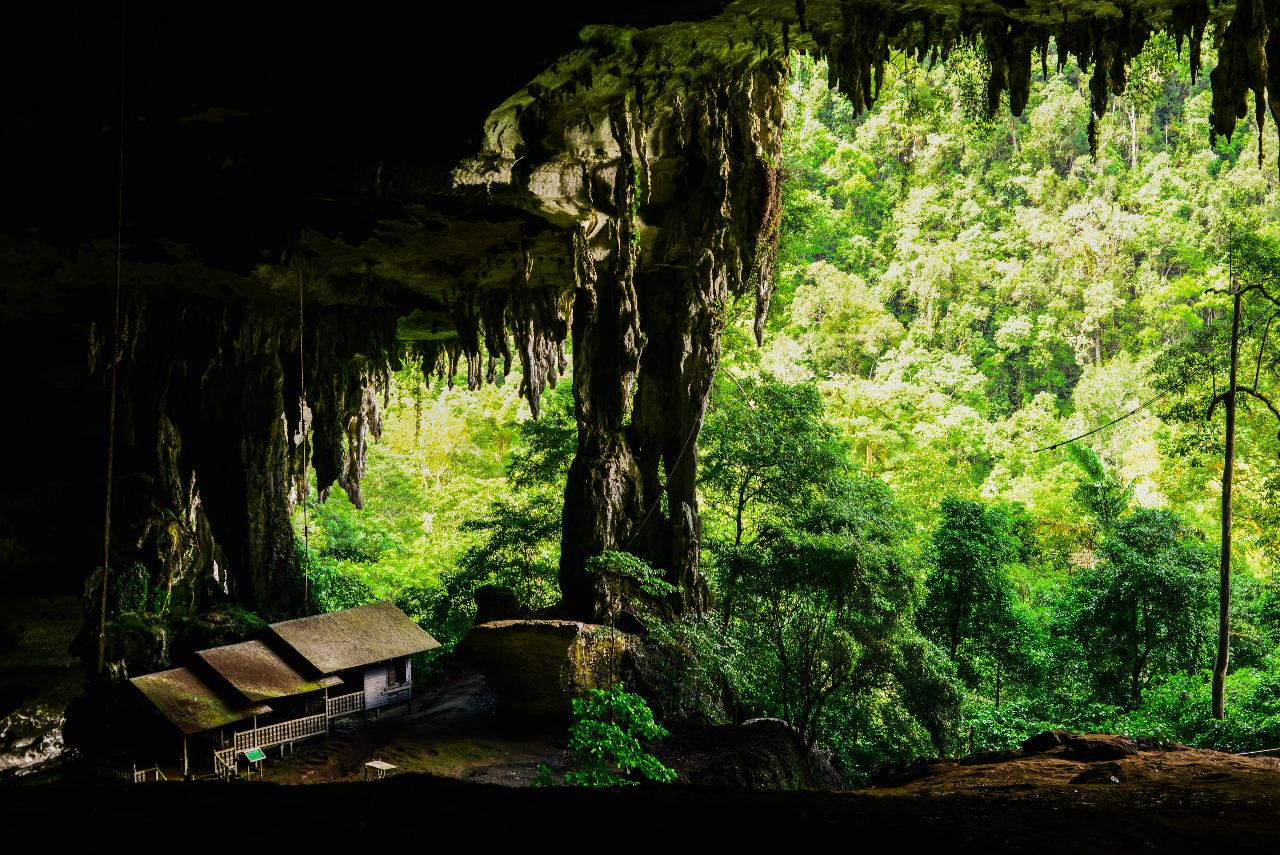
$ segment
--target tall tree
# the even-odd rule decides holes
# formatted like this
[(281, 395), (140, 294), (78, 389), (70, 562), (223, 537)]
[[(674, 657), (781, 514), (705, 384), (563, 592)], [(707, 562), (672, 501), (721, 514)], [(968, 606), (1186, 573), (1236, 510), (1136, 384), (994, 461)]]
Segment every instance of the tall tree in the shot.
[[(797, 514), (820, 498), (824, 488), (849, 469), (849, 461), (835, 428), (822, 417), (822, 399), (813, 384), (788, 385), (766, 376), (721, 384), (700, 437), (700, 450), (703, 454), (701, 484), (710, 497), (709, 510), (732, 519), (732, 540), (717, 547), (731, 556), (741, 553), (766, 521)], [(739, 562), (727, 560), (721, 607), (724, 622), (729, 623), (737, 593)]]
[(1082, 569), (1072, 578), (1061, 615), (1063, 633), (1076, 641), (1085, 654), (1085, 661), (1100, 694), (1134, 709), (1141, 704), (1142, 691), (1154, 676), (1179, 670), (1189, 671), (1197, 667), (1210, 615), (1213, 550), (1175, 514), (1166, 510), (1140, 508), (1120, 519), (1099, 550), (1100, 560), (1094, 567)]
[[(1226, 292), (1232, 300), (1229, 326), (1218, 324), (1170, 353), (1159, 366), (1160, 385), (1175, 398), (1170, 414), (1191, 421), (1198, 417), (1189, 411), (1208, 374), (1212, 391), (1202, 422), (1211, 423), (1219, 403), (1224, 407), (1220, 509), (1219, 612), (1216, 656), (1213, 672), (1212, 715), (1220, 720), (1225, 717), (1225, 681), (1230, 662), (1231, 616), (1231, 572), (1233, 537), (1233, 498), (1236, 455), (1238, 401), (1242, 395), (1260, 402), (1278, 423), (1280, 413), (1269, 390), (1262, 385), (1264, 365), (1267, 369), (1267, 379), (1274, 382), (1280, 355), (1268, 347), (1270, 330), (1280, 310), (1280, 293), (1275, 284), (1280, 275), (1280, 242), (1250, 229), (1234, 234), (1229, 245), (1230, 278)], [(1251, 384), (1239, 382), (1243, 345), (1250, 348), (1254, 370)], [(1218, 392), (1218, 373), (1225, 373), (1225, 386)]]
[(1012, 616), (1014, 594), (1004, 567), (1017, 560), (1022, 545), (1015, 535), (1013, 521), (1006, 509), (948, 496), (941, 503), (942, 520), (933, 536), (934, 565), (926, 580), (927, 593), (922, 613), (922, 621), (927, 634), (947, 650), (953, 660), (959, 660), (966, 647), (991, 648), (1004, 629), (1016, 622)]
[(748, 654), (743, 691), (749, 702), (766, 712), (782, 715), (798, 729), (809, 747), (822, 735), (824, 717), (835, 697), (872, 691), (903, 681), (904, 650), (923, 651), (910, 623), (917, 592), (916, 557), (907, 540), (911, 527), (889, 489), (879, 480), (854, 476), (831, 484), (827, 497), (815, 502), (794, 521), (775, 520), (767, 524), (752, 546), (734, 555), (740, 586), (739, 611), (734, 628)]

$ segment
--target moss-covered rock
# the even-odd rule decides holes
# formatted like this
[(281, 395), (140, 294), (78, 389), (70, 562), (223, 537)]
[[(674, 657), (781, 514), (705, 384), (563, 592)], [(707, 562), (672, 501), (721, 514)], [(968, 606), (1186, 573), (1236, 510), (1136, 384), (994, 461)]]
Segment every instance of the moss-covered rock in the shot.
[(625, 680), (623, 668), (628, 648), (636, 643), (633, 637), (604, 626), (565, 620), (497, 620), (471, 627), (459, 650), (485, 675), (485, 680), (506, 710), (520, 714), (537, 716), (566, 715), (571, 711), (571, 701), (592, 689), (609, 687)]

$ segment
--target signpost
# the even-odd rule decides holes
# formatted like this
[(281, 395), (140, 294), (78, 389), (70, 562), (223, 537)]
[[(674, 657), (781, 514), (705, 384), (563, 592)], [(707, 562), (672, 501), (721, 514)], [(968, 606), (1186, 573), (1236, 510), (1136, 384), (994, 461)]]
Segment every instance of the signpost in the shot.
[[(243, 754), (245, 758), (249, 762), (250, 778), (253, 767), (253, 764), (259, 764), (264, 761), (266, 756), (264, 751), (258, 747), (254, 747), (243, 750)], [(260, 781), (263, 775), (260, 764), (258, 768), (259, 774)]]

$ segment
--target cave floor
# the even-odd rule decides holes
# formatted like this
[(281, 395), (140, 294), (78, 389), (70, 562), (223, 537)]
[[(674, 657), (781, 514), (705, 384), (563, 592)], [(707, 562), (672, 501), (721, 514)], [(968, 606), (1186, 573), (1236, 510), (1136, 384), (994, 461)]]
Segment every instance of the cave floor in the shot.
[[(382, 798), (422, 814), (422, 822), (443, 836), (469, 829), (499, 836), (533, 833), (552, 815), (568, 816), (605, 836), (618, 834), (608, 817), (635, 811), (653, 818), (627, 842), (662, 839), (686, 828), (708, 841), (758, 844), (776, 832), (792, 842), (834, 834), (850, 841), (943, 846), (953, 851), (1195, 851), (1229, 844), (1237, 851), (1280, 851), (1280, 760), (1136, 743), (1114, 736), (1087, 737), (1092, 754), (1074, 757), (1061, 745), (1028, 755), (988, 753), (960, 760), (918, 762), (882, 778), (879, 787), (848, 793), (751, 791), (680, 786), (646, 787), (605, 794), (562, 788), (530, 788), (543, 762), (558, 774), (570, 767), (562, 722), (520, 722), (503, 717), (479, 675), (467, 675), (416, 701), (412, 710), (392, 709), (364, 724), (353, 718), (340, 725), (331, 739), (298, 746), (294, 754), (268, 758), (265, 781), (199, 788), (214, 801), (295, 804), (313, 816), (340, 816), (335, 829), (340, 835), (357, 814), (335, 807), (336, 814), (325, 814), (326, 805), (350, 799), (374, 812)], [(364, 784), (364, 762), (378, 758), (398, 767), (385, 782)], [(271, 784), (316, 784), (306, 788)]]
[(1280, 846), (1280, 825), (1272, 803), (1207, 785), (1193, 799), (1180, 799), (1148, 787), (1111, 787), (1089, 795), (1050, 785), (1027, 791), (867, 792), (841, 793), (731, 790), (678, 785), (637, 787), (620, 791), (569, 788), (519, 788), (404, 773), (379, 782), (323, 784), (305, 787), (272, 785), (269, 772), (266, 783), (75, 784), (65, 781), (43, 785), (0, 784), (0, 815), (9, 852), (44, 846), (80, 828), (93, 830), (98, 845), (165, 846), (191, 851), (222, 851), (257, 840), (305, 839), (326, 852), (348, 845), (435, 847), (448, 844), (479, 852), (510, 843), (536, 851), (585, 847), (605, 851), (687, 851), (691, 848), (796, 851), (802, 846), (900, 852), (1275, 852)]

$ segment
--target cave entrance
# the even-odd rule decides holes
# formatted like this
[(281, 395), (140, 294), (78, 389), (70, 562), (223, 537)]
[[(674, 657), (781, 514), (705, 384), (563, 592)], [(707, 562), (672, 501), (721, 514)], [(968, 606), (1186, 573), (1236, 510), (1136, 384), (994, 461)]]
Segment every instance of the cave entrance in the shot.
[[(725, 433), (728, 425), (747, 429), (740, 404), (757, 409), (771, 385), (779, 408), (788, 388), (814, 390), (821, 419), (845, 448), (851, 469), (889, 484), (924, 533), (933, 523), (942, 496), (1016, 501), (1049, 519), (1070, 520), (1062, 454), (1036, 454), (1034, 449), (1114, 418), (1150, 395), (1150, 360), (1189, 317), (1209, 318), (1214, 309), (1189, 279), (1212, 260), (1212, 233), (1231, 211), (1212, 201), (1217, 180), (1268, 184), (1254, 166), (1259, 141), (1243, 126), (1211, 146), (1206, 140), (1215, 54), (1210, 47), (1195, 78), (1169, 37), (1157, 34), (1135, 61), (1142, 74), (1096, 123), (1091, 121), (1089, 76), (1050, 46), (1021, 116), (988, 109), (990, 61), (980, 45), (959, 46), (937, 64), (898, 54), (887, 65), (879, 102), (862, 114), (830, 84), (826, 61), (795, 53), (786, 87), (783, 185), (774, 290), (763, 347), (754, 343), (754, 306), (749, 296), (727, 306), (719, 373), (708, 410), (714, 429), (700, 442), (714, 469), (701, 491), (707, 527), (701, 549), (718, 587), (728, 573), (715, 556), (743, 547), (751, 529), (775, 511), (732, 500), (734, 456), (792, 453), (779, 436), (755, 447)], [(440, 380), (433, 384), (413, 364), (395, 374), (381, 442), (370, 451), (361, 513), (340, 492), (313, 509), (312, 580), (321, 608), (339, 608), (373, 596), (392, 598), (449, 640), (470, 622), (472, 592), (486, 584), (511, 589), (530, 610), (556, 604), (564, 483), (576, 446), (571, 375), (545, 396), (541, 421), (532, 421), (518, 372), (473, 392)], [(1147, 503), (1165, 504), (1175, 487), (1161, 474), (1162, 456), (1151, 440), (1162, 422), (1146, 412), (1097, 439), (1096, 454)], [(1063, 543), (1082, 532), (1056, 522)], [(788, 417), (779, 409), (772, 432)], [(662, 493), (657, 513), (669, 513)]]
[[(850, 765), (930, 749), (940, 720), (961, 715), (938, 698), (964, 691), (971, 746), (1004, 744), (1007, 732), (981, 732), (991, 711), (1048, 702), (1032, 685), (1034, 650), (1060, 615), (1050, 593), (1097, 564), (1102, 535), (1079, 496), (1082, 478), (1117, 487), (1133, 508), (1156, 508), (1207, 529), (1204, 487), (1189, 484), (1169, 441), (1179, 428), (1138, 404), (1152, 397), (1152, 365), (1161, 351), (1222, 309), (1202, 285), (1222, 259), (1224, 226), (1250, 206), (1277, 204), (1276, 177), (1257, 168), (1259, 138), (1247, 127), (1208, 143), (1212, 49), (1196, 77), (1170, 40), (1157, 35), (1134, 61), (1145, 77), (1092, 121), (1089, 78), (1070, 61), (1031, 82), (1022, 115), (988, 111), (990, 60), (979, 47), (961, 46), (935, 66), (898, 54), (887, 64), (880, 99), (863, 114), (829, 84), (825, 62), (795, 54), (786, 86), (778, 246), (763, 345), (758, 343), (752, 295), (725, 304), (716, 373), (699, 439), (700, 555), (716, 604), (708, 619), (686, 615), (684, 643), (732, 638), (750, 657), (734, 659), (704, 645), (702, 652), (734, 681), (744, 668), (761, 679), (734, 685), (743, 708), (810, 722), (807, 733), (851, 741), (840, 749)], [(516, 393), (519, 375), (476, 393), (424, 381), (411, 367), (395, 375), (382, 443), (370, 452), (361, 514), (336, 496), (316, 510), (314, 573), (324, 596), (392, 596), (449, 643), (463, 636), (476, 613), (476, 592), (487, 584), (512, 591), (481, 593), (480, 610), (494, 618), (558, 603), (562, 505), (570, 463), (578, 449), (573, 370), (545, 399), (537, 422)], [(960, 631), (949, 641), (940, 621), (938, 538), (963, 515), (1020, 544), (1000, 561), (1011, 614), (1027, 635), (982, 645)], [(854, 662), (841, 679), (876, 672), (872, 701), (841, 683), (825, 711), (810, 692), (833, 661)], [(1089, 440), (1081, 454), (1042, 449), (1136, 411)], [(768, 671), (798, 650), (817, 651), (809, 673)], [(835, 708), (863, 719), (840, 730), (829, 717)], [(718, 684), (694, 673), (694, 697)], [(863, 588), (839, 586), (870, 568)], [(1275, 142), (1264, 140), (1263, 158), (1276, 159)], [(875, 672), (872, 658), (901, 664)]]

